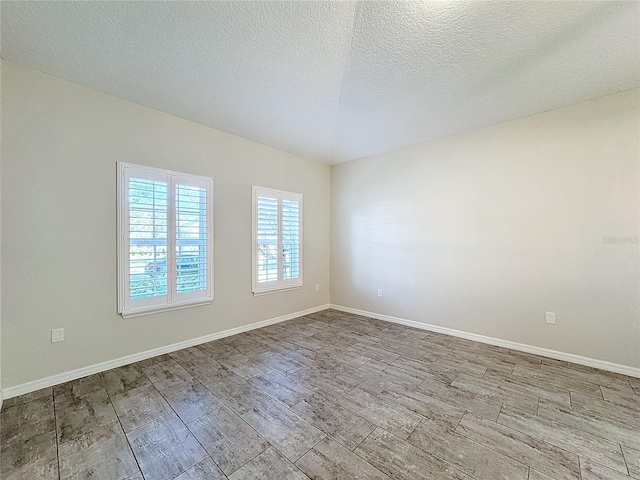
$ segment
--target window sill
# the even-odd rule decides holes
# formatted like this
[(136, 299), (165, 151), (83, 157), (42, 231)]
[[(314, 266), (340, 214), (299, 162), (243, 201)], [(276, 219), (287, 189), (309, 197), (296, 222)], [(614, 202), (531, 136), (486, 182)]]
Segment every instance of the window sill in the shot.
[(190, 302), (186, 302), (178, 304), (147, 307), (137, 309), (133, 309), (126, 312), (121, 312), (120, 315), (126, 319), (136, 317), (177, 310), (199, 306), (207, 305), (211, 303), (213, 299), (206, 299), (202, 300), (198, 300)]
[(301, 286), (295, 286), (294, 287), (290, 287), (275, 289), (263, 291), (255, 292), (253, 292), (254, 297), (255, 296), (262, 296), (277, 293), (285, 292), (295, 290), (297, 290), (301, 288)]

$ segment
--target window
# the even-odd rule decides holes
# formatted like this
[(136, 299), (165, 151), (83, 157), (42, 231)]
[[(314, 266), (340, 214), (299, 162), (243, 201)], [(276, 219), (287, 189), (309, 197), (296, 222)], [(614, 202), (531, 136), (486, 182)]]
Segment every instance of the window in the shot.
[(300, 287), (302, 282), (302, 195), (298, 194), (254, 186), (253, 191), (253, 241), (253, 293), (256, 295)]
[(213, 300), (213, 179), (142, 166), (118, 162), (118, 310), (124, 318), (133, 316), (209, 303)]

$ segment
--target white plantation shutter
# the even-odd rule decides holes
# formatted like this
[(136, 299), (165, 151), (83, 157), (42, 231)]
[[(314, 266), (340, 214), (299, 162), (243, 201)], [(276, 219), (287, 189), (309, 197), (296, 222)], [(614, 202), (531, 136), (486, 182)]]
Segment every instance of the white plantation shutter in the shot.
[(208, 205), (208, 189), (203, 180), (194, 180), (187, 177), (177, 177), (174, 183), (176, 199), (176, 218), (175, 222), (176, 242), (176, 292), (177, 296), (184, 299), (200, 297), (208, 288), (209, 255), (207, 215)]
[(167, 256), (168, 236), (168, 180), (166, 175), (158, 172), (149, 173), (132, 168), (128, 170), (125, 180), (125, 194), (128, 200), (128, 207), (125, 211), (125, 225), (128, 231), (128, 245), (126, 259), (128, 274), (125, 284), (126, 294), (125, 305), (136, 304), (140, 306), (149, 306), (167, 303), (167, 275), (150, 275), (144, 271), (149, 262), (157, 263)]
[(126, 317), (200, 304), (209, 303), (213, 298), (213, 179), (123, 163), (118, 163), (118, 262), (119, 274), (118, 303), (119, 313)]
[(302, 286), (302, 195), (299, 194), (253, 186), (253, 289), (254, 295)]
[(281, 230), (282, 240), (282, 257), (283, 261), (282, 274), (283, 280), (291, 280), (299, 278), (300, 274), (300, 206), (299, 201), (285, 200), (283, 198), (281, 211), (282, 213), (282, 226)]
[(257, 260), (258, 264), (257, 275), (257, 282), (262, 284), (278, 280), (278, 232), (279, 226), (278, 203), (278, 199), (266, 196), (257, 196)]

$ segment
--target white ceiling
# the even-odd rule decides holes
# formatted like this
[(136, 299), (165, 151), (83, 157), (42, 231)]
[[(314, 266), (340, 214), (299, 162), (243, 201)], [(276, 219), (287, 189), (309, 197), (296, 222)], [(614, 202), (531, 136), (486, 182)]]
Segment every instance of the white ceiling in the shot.
[(113, 2), (1, 2), (2, 41), (0, 54), (4, 59), (138, 103), (256, 141), (328, 163), (341, 162), (517, 118), (640, 85), (640, 2), (542, 1), (338, 2)]

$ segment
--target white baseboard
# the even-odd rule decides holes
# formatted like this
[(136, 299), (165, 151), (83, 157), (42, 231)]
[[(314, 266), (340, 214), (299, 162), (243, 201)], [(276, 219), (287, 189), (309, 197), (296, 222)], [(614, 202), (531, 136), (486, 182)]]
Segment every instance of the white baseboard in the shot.
[(2, 397), (7, 399), (48, 387), (94, 374), (150, 358), (212, 341), (296, 318), (328, 309), (329, 305), (327, 304), (242, 326), (181, 342), (134, 354), (55, 375), (23, 384), (3, 389), (0, 398), (0, 407), (2, 402)]
[(567, 353), (559, 351), (514, 342), (434, 325), (422, 323), (415, 321), (338, 305), (332, 304), (329, 307), (332, 309), (364, 316), (421, 329), (445, 334), (496, 346), (504, 347), (510, 349), (552, 358), (578, 364), (601, 369), (633, 377), (640, 378), (640, 368), (633, 367)]

